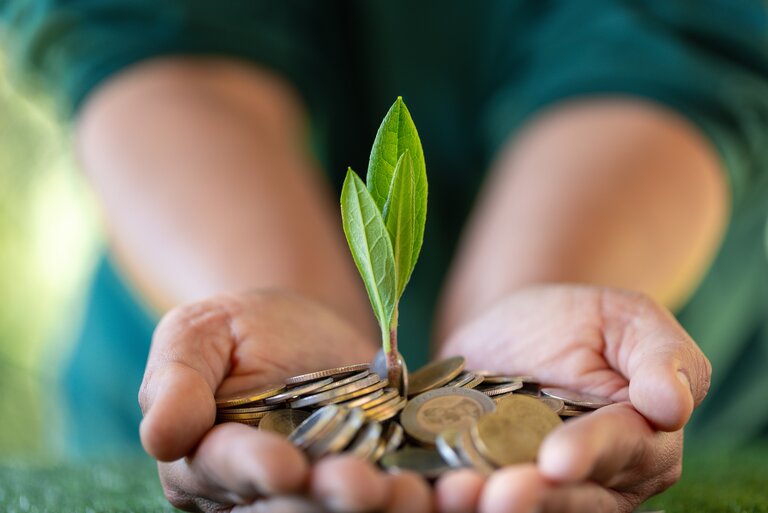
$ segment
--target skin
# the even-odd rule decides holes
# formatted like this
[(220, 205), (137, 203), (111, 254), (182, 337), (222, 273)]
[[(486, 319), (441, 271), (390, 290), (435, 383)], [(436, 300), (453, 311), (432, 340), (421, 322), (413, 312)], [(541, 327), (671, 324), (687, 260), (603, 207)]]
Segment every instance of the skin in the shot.
[(115, 254), (137, 288), (160, 312), (171, 308), (157, 328), (140, 393), (142, 444), (158, 462), (161, 481), (171, 504), (189, 511), (286, 511), (312, 507), (330, 511), (532, 511), (629, 511), (646, 497), (669, 486), (679, 475), (683, 425), (708, 388), (710, 368), (697, 346), (660, 304), (676, 305), (692, 290), (715, 250), (725, 223), (726, 193), (715, 156), (697, 132), (678, 117), (656, 106), (628, 100), (594, 100), (561, 105), (531, 121), (500, 153), (451, 273), (436, 324), (439, 355), (464, 354), (470, 365), (538, 375), (543, 381), (612, 396), (619, 404), (562, 426), (545, 441), (537, 464), (502, 469), (487, 480), (466, 470), (443, 477), (433, 492), (415, 475), (386, 476), (365, 462), (341, 455), (311, 465), (285, 439), (232, 423), (213, 427), (215, 391), (227, 392), (276, 381), (301, 372), (371, 359), (377, 343), (369, 306), (345, 244), (332, 198), (304, 147), (304, 110), (289, 86), (265, 72), (229, 60), (174, 60), (146, 62), (117, 76), (89, 98), (78, 122), (77, 142), (80, 158), (103, 204)]

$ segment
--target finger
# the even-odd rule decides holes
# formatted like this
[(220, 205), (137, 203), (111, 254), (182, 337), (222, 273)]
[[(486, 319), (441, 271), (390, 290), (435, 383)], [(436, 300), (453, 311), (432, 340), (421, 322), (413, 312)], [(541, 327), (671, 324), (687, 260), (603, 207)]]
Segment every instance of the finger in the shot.
[(549, 487), (543, 497), (539, 512), (544, 513), (630, 513), (639, 503), (632, 502), (629, 498), (594, 483), (587, 482), (574, 485)]
[(285, 438), (276, 434), (233, 423), (227, 423), (214, 427), (204, 438), (193, 456), (161, 466), (161, 477), (165, 489), (178, 498), (197, 497), (220, 503), (248, 503), (262, 496), (296, 493), (304, 489), (309, 473), (309, 466), (303, 455)]
[(324, 513), (325, 511), (320, 505), (305, 498), (296, 496), (296, 497), (286, 496), (288, 497), (275, 497), (259, 500), (252, 504), (240, 506), (235, 506), (230, 513)]
[(488, 479), (482, 492), (479, 502), (478, 513), (533, 513), (538, 506), (547, 490), (548, 486), (533, 464), (506, 467), (494, 472)]
[(310, 481), (310, 496), (332, 512), (361, 512), (378, 511), (383, 509), (387, 506), (390, 483), (386, 476), (377, 470), (368, 462), (349, 455), (341, 455), (324, 458), (317, 463), (312, 470)]
[(142, 444), (149, 454), (161, 461), (171, 461), (182, 457), (192, 451), (206, 431), (213, 425), (215, 418), (214, 392), (226, 373), (233, 342), (229, 325), (230, 316), (222, 302), (209, 301), (204, 303), (179, 308), (168, 314), (161, 322), (155, 332), (145, 374), (138, 397), (144, 414), (140, 429)]
[(479, 499), (485, 483), (485, 478), (473, 470), (468, 469), (452, 471), (441, 477), (437, 482), (435, 490), (436, 509), (440, 513), (474, 513), (477, 509)]
[(544, 477), (558, 483), (573, 483), (590, 480), (611, 488), (628, 488), (639, 494), (650, 495), (666, 488), (672, 484), (672, 477), (681, 459), (682, 442), (680, 434), (656, 434), (644, 418), (629, 405), (625, 403), (610, 406), (569, 422), (551, 433), (544, 441), (538, 455), (538, 467)]
[(389, 489), (389, 498), (386, 512), (391, 513), (429, 513), (433, 511), (431, 490), (425, 480), (416, 474), (409, 472), (403, 472), (387, 476), (390, 482)]
[(693, 410), (705, 397), (710, 384), (711, 368), (709, 362), (695, 343), (669, 312), (643, 296), (632, 293), (617, 291), (604, 291), (602, 303), (603, 333), (606, 344), (605, 352), (612, 364), (621, 370), (630, 380), (629, 393), (631, 404), (658, 428), (667, 431), (675, 431), (682, 428), (688, 420)]

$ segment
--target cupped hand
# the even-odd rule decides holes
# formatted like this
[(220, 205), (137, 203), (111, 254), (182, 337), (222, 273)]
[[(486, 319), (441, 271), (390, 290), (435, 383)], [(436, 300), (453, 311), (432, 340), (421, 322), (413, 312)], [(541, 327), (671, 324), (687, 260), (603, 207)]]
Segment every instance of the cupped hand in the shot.
[(647, 498), (664, 490), (678, 480), (681, 472), (683, 428), (695, 407), (702, 401), (709, 387), (711, 368), (709, 362), (670, 313), (641, 294), (604, 288), (552, 285), (516, 291), (497, 306), (453, 334), (441, 348), (441, 356), (464, 355), (469, 369), (490, 369), (518, 375), (534, 375), (540, 382), (613, 398), (615, 404), (567, 422), (550, 434), (541, 446), (536, 464), (512, 466), (497, 471), (487, 480), (468, 470), (445, 475), (437, 486), (437, 508), (444, 513), (475, 511), (482, 513), (527, 513), (533, 511), (568, 513), (630, 512)]
[(293, 295), (267, 292), (224, 296), (174, 309), (163, 318), (155, 333), (139, 397), (144, 417), (140, 428), (141, 440), (147, 452), (158, 460), (160, 477), (166, 496), (173, 505), (183, 510), (212, 512), (279, 511), (428, 511), (431, 498), (425, 483), (413, 475), (388, 476), (375, 470), (369, 463), (348, 456), (330, 457), (311, 467), (301, 452), (282, 436), (229, 422), (214, 426), (216, 411), (214, 395), (218, 390), (223, 394), (284, 381), (287, 376), (348, 364), (371, 361), (376, 348), (341, 319), (320, 305)]

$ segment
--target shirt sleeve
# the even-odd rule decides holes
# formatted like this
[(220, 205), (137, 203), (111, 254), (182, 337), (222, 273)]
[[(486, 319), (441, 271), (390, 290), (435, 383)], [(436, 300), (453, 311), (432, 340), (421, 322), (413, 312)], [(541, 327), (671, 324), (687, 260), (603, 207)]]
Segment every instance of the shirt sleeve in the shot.
[(6, 0), (0, 4), (0, 21), (13, 68), (40, 81), (45, 90), (51, 92), (69, 115), (76, 113), (85, 98), (99, 83), (124, 68), (142, 60), (165, 55), (224, 55), (256, 62), (282, 75), (295, 85), (310, 106), (322, 98), (331, 84), (331, 72), (338, 57), (334, 45), (334, 35), (338, 30), (332, 8), (323, 2), (246, 0), (217, 2), (206, 0)]
[(486, 41), (494, 58), (486, 72), (491, 78), (490, 95), (480, 122), (488, 156), (494, 155), (513, 131), (538, 110), (569, 97), (604, 94), (628, 95), (646, 98), (674, 109), (700, 127), (718, 149), (729, 176), (734, 204), (749, 194), (756, 181), (766, 181), (768, 158), (765, 142), (768, 138), (768, 15), (764, 3), (758, 0), (637, 1), (597, 0), (575, 2), (564, 0), (540, 8), (522, 44), (502, 26), (508, 13), (495, 13)]

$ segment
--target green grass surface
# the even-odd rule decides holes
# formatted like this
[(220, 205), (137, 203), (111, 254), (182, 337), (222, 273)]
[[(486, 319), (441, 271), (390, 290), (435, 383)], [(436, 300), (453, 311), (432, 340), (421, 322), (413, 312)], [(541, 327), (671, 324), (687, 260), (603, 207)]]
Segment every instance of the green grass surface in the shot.
[[(70, 512), (75, 513), (128, 512), (142, 513), (175, 511), (165, 501), (156, 476), (155, 466), (147, 459), (137, 459), (52, 466), (34, 466), (6, 463), (0, 465), (0, 511), (7, 513)], [(680, 483), (662, 495), (651, 500), (645, 508), (662, 509), (669, 513), (768, 513), (768, 444), (730, 452), (694, 449), (688, 451), (683, 478)]]

